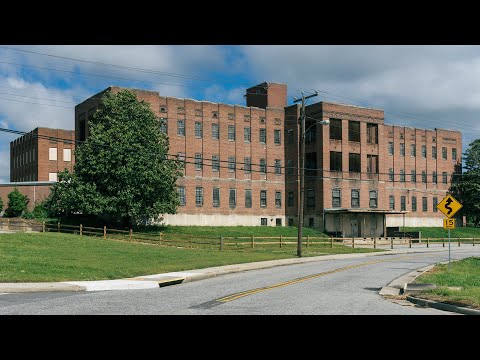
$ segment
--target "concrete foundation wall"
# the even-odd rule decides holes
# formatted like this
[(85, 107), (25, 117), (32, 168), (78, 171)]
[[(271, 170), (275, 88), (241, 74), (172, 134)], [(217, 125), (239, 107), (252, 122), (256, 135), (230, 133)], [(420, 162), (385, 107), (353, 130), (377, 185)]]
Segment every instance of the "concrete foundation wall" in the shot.
[(267, 218), (267, 226), (276, 226), (276, 219), (279, 218), (282, 220), (282, 226), (286, 225), (286, 220), (284, 215), (259, 216), (241, 215), (201, 214), (167, 214), (163, 216), (165, 225), (198, 226), (261, 226), (261, 218)]
[[(435, 217), (411, 217), (405, 216), (405, 227), (443, 227), (443, 218)], [(393, 227), (404, 226), (403, 216), (398, 216), (388, 215), (386, 221), (388, 227)]]

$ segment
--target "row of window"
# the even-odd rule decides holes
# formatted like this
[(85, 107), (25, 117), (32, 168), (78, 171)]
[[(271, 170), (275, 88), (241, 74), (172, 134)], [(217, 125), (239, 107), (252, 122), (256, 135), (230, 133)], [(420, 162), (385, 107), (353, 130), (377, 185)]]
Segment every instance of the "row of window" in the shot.
[[(351, 189), (351, 207), (356, 208), (360, 207), (360, 189)], [(337, 188), (332, 190), (332, 207), (341, 207), (341, 189)], [(378, 208), (378, 190), (369, 190), (369, 206), (372, 208)], [(306, 205), (308, 207), (315, 207), (315, 189), (308, 189), (306, 193), (307, 198)], [(290, 207), (294, 206), (294, 192), (289, 190), (287, 200), (287, 206)]]
[[(55, 146), (55, 148), (50, 147), (52, 148), (49, 148), (49, 160), (52, 160), (57, 161), (57, 154), (58, 150)], [(63, 161), (68, 162), (72, 161), (71, 160), (71, 149), (65, 148), (63, 150)]]
[[(343, 171), (342, 152), (330, 151), (330, 171)], [(361, 158), (359, 153), (349, 153), (349, 172), (361, 172)], [(378, 155), (367, 154), (367, 173), (379, 173), (379, 159)]]
[[(177, 114), (186, 114), (186, 108), (182, 106), (178, 106), (177, 109)], [(204, 116), (204, 112), (203, 109), (195, 109), (194, 112), (195, 116)], [(215, 119), (218, 119), (220, 115), (219, 111), (211, 111), (211, 117)], [(167, 109), (168, 109), (166, 105), (161, 105), (159, 108), (159, 112), (162, 113), (167, 113)], [(235, 120), (237, 117), (235, 113), (228, 113), (228, 120)], [(244, 114), (243, 117), (244, 117), (244, 121), (251, 121), (252, 117), (250, 114)], [(265, 116), (261, 116), (259, 117), (259, 121), (262, 125), (263, 124), (267, 121)], [(274, 118), (276, 126), (281, 124), (281, 119), (279, 118)]]
[[(204, 134), (203, 123), (201, 122), (195, 122), (194, 133), (196, 138), (203, 138)], [(185, 120), (177, 120), (177, 136), (186, 136)], [(220, 138), (219, 123), (212, 123), (211, 132), (211, 138), (215, 140), (219, 140)], [(228, 125), (228, 141), (236, 141), (236, 125)], [(267, 135), (266, 128), (259, 128), (259, 142), (265, 145)], [(281, 145), (281, 130), (277, 129), (274, 129), (274, 145)], [(160, 119), (160, 128), (161, 132), (167, 134), (168, 130), (168, 125), (167, 119)], [(244, 142), (251, 142), (251, 127), (244, 127)]]
[[(203, 206), (204, 202), (204, 187), (195, 187), (195, 202), (196, 206)], [(220, 188), (213, 188), (212, 195), (212, 207), (220, 207)], [(237, 205), (237, 190), (232, 188), (233, 189), (229, 189), (229, 207), (234, 209)], [(252, 208), (252, 189), (247, 189), (244, 193), (244, 198), (245, 208)], [(180, 202), (180, 206), (186, 206), (186, 197), (185, 186), (179, 186), (177, 189), (179, 197)], [(267, 207), (267, 190), (260, 190), (260, 207)], [(282, 191), (275, 191), (275, 207), (281, 208), (282, 204)]]
[[(421, 149), (421, 154), (422, 158), (427, 159), (427, 146), (422, 144)], [(393, 156), (394, 152), (394, 143), (389, 141), (388, 146), (388, 154)], [(447, 147), (442, 147), (442, 159), (447, 161), (448, 157), (448, 151)], [(416, 144), (410, 144), (410, 153), (412, 157), (416, 157)], [(457, 159), (457, 149), (452, 147), (451, 152), (451, 159), (456, 162)], [(432, 155), (432, 159), (437, 159), (437, 147), (433, 145), (431, 153)], [(400, 142), (400, 156), (405, 156), (405, 144)]]
[[(416, 213), (417, 209), (417, 197), (412, 195), (411, 200), (411, 211)], [(400, 196), (400, 210), (402, 211), (406, 211), (406, 205), (407, 197), (405, 196)], [(426, 197), (422, 197), (422, 211), (427, 213), (428, 209), (428, 198)], [(395, 196), (393, 195), (389, 195), (389, 207), (391, 210), (395, 210)], [(437, 207), (438, 203), (438, 199), (437, 197), (433, 197), (432, 206), (432, 211), (437, 213), (438, 209)]]
[[(416, 183), (417, 179), (417, 175), (415, 170), (411, 170), (410, 178), (412, 183)], [(448, 181), (448, 173), (446, 172), (442, 172), (442, 183), (447, 185)], [(394, 176), (395, 176), (393, 168), (389, 168), (389, 181), (392, 182), (394, 181)], [(422, 171), (421, 178), (421, 182), (423, 183), (427, 183), (427, 179), (428, 175), (427, 175), (426, 171)], [(399, 180), (401, 182), (405, 182), (405, 173), (403, 169), (400, 169)], [(438, 178), (437, 172), (434, 171), (431, 176), (432, 178), (432, 183), (438, 183)]]
[(36, 150), (35, 148), (31, 148), (31, 149), (24, 152), (20, 154), (17, 154), (13, 156), (13, 164), (14, 168), (18, 168), (19, 167), (30, 163), (34, 161), (36, 157)]
[[(243, 165), (242, 163), (240, 168), (243, 168), (245, 174), (248, 174), (252, 172), (252, 163), (250, 157), (244, 157)], [(195, 153), (195, 170), (203, 170), (204, 161), (202, 153)], [(212, 171), (216, 172), (220, 171), (220, 155), (212, 155), (211, 162)], [(237, 166), (236, 157), (228, 156), (228, 172), (236, 172)], [(280, 159), (274, 159), (274, 172), (277, 176), (282, 174), (282, 163)], [(266, 159), (263, 158), (259, 160), (259, 170), (261, 174), (266, 174), (267, 170), (267, 164)], [(178, 161), (185, 162), (185, 153), (177, 153)], [(210, 166), (208, 163), (204, 165)]]

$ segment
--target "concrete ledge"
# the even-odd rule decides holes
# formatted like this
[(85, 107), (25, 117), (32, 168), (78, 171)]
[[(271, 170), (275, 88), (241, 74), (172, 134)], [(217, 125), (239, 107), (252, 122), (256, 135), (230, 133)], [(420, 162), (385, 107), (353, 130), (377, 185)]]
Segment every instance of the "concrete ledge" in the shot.
[(473, 309), (444, 303), (430, 300), (422, 299), (410, 296), (407, 296), (407, 300), (419, 306), (435, 308), (440, 310), (459, 313), (469, 315), (480, 315), (480, 310)]
[(84, 291), (87, 289), (83, 286), (74, 284), (64, 283), (60, 283), (2, 283), (0, 289), (2, 293), (15, 293), (38, 292), (49, 292), (72, 291), (74, 292), (79, 291)]
[(401, 291), (401, 289), (396, 288), (387, 286), (385, 287), (384, 287), (380, 290), (379, 295), (384, 296), (399, 296)]

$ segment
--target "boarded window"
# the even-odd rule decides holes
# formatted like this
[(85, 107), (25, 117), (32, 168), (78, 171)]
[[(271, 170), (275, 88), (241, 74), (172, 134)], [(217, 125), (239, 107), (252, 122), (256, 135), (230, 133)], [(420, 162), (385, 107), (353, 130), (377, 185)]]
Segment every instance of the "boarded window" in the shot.
[(378, 155), (367, 155), (367, 173), (376, 174), (378, 174)]
[(367, 143), (370, 144), (378, 144), (378, 124), (367, 123)]

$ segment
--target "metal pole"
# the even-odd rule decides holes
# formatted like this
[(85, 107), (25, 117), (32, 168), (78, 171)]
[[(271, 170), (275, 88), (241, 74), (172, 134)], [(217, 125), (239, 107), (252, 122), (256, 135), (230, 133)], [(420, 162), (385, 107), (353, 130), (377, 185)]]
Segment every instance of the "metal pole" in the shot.
[(449, 251), (449, 255), (448, 266), (448, 270), (450, 270), (451, 253), (450, 237), (450, 229), (448, 229), (448, 235)]

